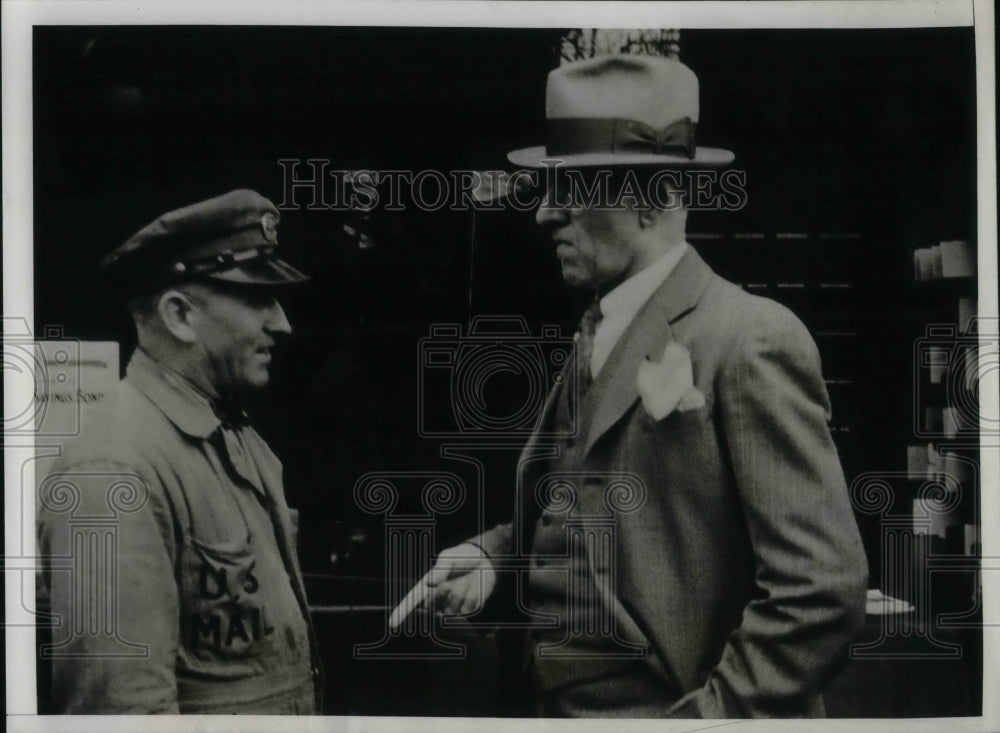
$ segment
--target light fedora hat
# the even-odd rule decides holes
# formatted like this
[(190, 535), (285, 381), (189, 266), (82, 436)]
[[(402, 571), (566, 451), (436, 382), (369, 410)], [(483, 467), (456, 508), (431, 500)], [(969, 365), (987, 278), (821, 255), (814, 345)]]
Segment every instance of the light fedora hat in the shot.
[(696, 165), (721, 166), (730, 163), (736, 156), (729, 150), (696, 146), (695, 135), (699, 114), (699, 83), (694, 71), (673, 59), (631, 55), (615, 55), (569, 63), (549, 72), (546, 94), (546, 145), (510, 151), (507, 159), (521, 167), (543, 167), (556, 158), (568, 167), (659, 165)]

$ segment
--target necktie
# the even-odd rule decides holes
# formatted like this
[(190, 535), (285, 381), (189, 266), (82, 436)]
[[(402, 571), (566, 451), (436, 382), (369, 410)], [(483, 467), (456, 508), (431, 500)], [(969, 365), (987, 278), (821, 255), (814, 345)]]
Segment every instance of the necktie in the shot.
[(211, 400), (211, 405), (214, 412), (224, 427), (236, 429), (245, 426), (249, 424), (249, 416), (236, 401), (222, 398)]
[(602, 317), (599, 300), (595, 298), (585, 311), (579, 324), (576, 338), (577, 346), (577, 377), (580, 395), (584, 394), (592, 383), (593, 379), (591, 368), (591, 359), (593, 354), (594, 336), (598, 325)]

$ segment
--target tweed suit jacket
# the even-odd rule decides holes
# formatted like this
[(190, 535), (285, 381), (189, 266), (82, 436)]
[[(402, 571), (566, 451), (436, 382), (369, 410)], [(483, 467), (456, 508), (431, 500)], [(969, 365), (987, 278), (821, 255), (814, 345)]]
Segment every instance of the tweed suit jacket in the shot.
[[(643, 481), (646, 496), (638, 510), (616, 515), (616, 539), (611, 561), (590, 558), (594, 577), (612, 577), (598, 586), (623, 637), (645, 644), (648, 658), (668, 691), (661, 708), (668, 716), (715, 718), (823, 715), (821, 690), (846, 660), (846, 649), (863, 624), (867, 563), (839, 460), (828, 426), (830, 408), (816, 345), (802, 323), (783, 305), (749, 294), (715, 274), (692, 248), (635, 317), (593, 383), (579, 414), (575, 469), (597, 481), (606, 474), (633, 474)], [(493, 557), (527, 555), (540, 511), (535, 492), (552, 459), (569, 445), (544, 437), (559, 400), (558, 387), (549, 396), (537, 428), (521, 456), (514, 522), (493, 528), (474, 539)], [(691, 353), (694, 383), (706, 398), (704, 407), (653, 419), (644, 408), (635, 383), (643, 359), (658, 361), (670, 340), (684, 345)], [(601, 514), (601, 492), (580, 491), (581, 514)], [(514, 585), (501, 572), (500, 593)]]

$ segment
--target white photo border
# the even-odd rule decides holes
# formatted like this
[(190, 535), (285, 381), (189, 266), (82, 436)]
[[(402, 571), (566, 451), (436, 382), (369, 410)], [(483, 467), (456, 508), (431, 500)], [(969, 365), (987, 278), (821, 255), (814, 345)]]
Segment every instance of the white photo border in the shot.
[[(975, 27), (977, 90), (979, 312), (982, 317), (997, 317), (996, 143), (995, 128), (994, 8), (988, 0), (945, 2), (941, 0), (792, 2), (536, 2), (324, 2), (92, 1), (71, 2), (14, 0), (2, 3), (3, 121), (3, 315), (21, 316), (33, 323), (33, 289), (32, 28), (36, 25), (348, 25), (549, 27), (806, 28), (893, 28), (969, 26)], [(163, 718), (106, 717), (40, 717), (35, 715), (34, 628), (6, 627), (7, 724), (10, 731), (132, 731), (141, 725), (145, 731), (216, 731), (229, 730), (270, 731), (277, 727), (315, 731), (411, 730), (465, 731), (472, 725), (496, 731), (605, 730), (608, 721), (494, 720), (451, 718), (323, 718), (299, 719), (247, 716), (235, 721), (221, 716), (179, 716)], [(628, 721), (621, 724), (633, 730), (690, 731), (737, 725), (743, 730), (766, 731), (990, 731), (1000, 729), (1000, 696), (984, 694), (982, 717), (957, 719), (706, 721)], [(983, 572), (985, 690), (1000, 690), (1000, 572)], [(12, 451), (5, 451), (5, 563), (24, 554), (21, 528), (33, 520), (33, 506), (23, 508), (30, 516), (20, 518), (17, 484), (23, 479)], [(1000, 502), (995, 491), (982, 493), (982, 545), (984, 558), (1000, 558)], [(1000, 450), (983, 444), (981, 454), (983, 486), (1000, 486)], [(6, 616), (19, 612), (21, 572), (6, 573)], [(998, 374), (982, 374), (979, 391), (984, 405), (998, 405)], [(18, 396), (5, 389), (5, 410)], [(17, 446), (31, 451), (30, 442)]]

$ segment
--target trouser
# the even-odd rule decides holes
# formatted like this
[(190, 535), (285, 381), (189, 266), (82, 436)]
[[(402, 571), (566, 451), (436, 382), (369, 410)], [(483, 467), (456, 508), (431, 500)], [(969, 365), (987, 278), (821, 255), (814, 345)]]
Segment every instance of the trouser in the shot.
[(316, 715), (316, 688), (311, 676), (294, 685), (280, 685), (267, 676), (226, 682), (205, 682), (194, 684), (179, 681), (179, 712), (184, 714)]
[(585, 670), (588, 660), (580, 659), (581, 678), (547, 690), (539, 678), (533, 658), (528, 669), (533, 697), (533, 709), (537, 717), (569, 718), (574, 717), (641, 718), (661, 718), (676, 701), (676, 696), (655, 673), (640, 661), (614, 672), (593, 677), (585, 677)]

